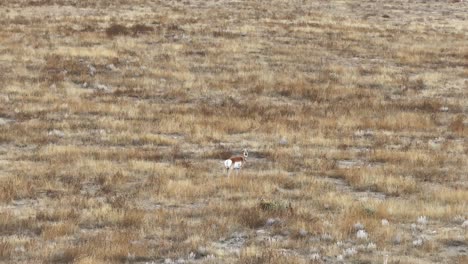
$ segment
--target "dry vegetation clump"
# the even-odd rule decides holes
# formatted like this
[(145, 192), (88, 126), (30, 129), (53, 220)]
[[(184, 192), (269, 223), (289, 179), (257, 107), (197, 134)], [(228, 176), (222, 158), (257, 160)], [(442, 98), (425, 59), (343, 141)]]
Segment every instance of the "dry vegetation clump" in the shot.
[[(0, 263), (382, 263), (388, 254), (388, 263), (466, 263), (466, 241), (468, 188), (467, 67), (468, 17), (466, 1), (280, 1), (151, 1), (3, 0), (0, 9)], [(222, 161), (248, 148), (250, 157), (242, 171), (227, 178)]]
[(453, 130), (451, 131), (459, 134), (463, 134), (466, 125), (464, 123), (464, 116), (462, 115), (460, 115), (454, 119), (450, 124), (450, 130)]
[(2, 242), (4, 241), (0, 242), (0, 260), (5, 260), (9, 259), (11, 255), (13, 250), (11, 245), (7, 242)]
[(113, 24), (106, 28), (105, 30), (107, 37), (123, 36), (127, 35), (136, 36), (140, 34), (150, 34), (153, 30), (152, 26), (148, 26), (143, 24), (136, 24), (130, 27), (127, 27), (123, 25), (117, 24)]
[(242, 210), (238, 215), (238, 220), (240, 224), (248, 227), (254, 229), (264, 226), (267, 222), (267, 220), (272, 218), (279, 217), (286, 218), (294, 214), (294, 210), (291, 205), (286, 203), (282, 201), (269, 201), (261, 200), (256, 206)]

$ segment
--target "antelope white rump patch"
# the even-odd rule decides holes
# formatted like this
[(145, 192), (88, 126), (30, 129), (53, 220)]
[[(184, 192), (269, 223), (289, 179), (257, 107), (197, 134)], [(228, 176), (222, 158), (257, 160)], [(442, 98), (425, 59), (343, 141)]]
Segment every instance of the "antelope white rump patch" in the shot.
[(227, 169), (231, 167), (232, 163), (233, 162), (229, 159), (227, 160), (226, 161), (225, 159), (224, 164)]
[(233, 168), (236, 169), (240, 169), (242, 165), (242, 163), (240, 162), (235, 162)]

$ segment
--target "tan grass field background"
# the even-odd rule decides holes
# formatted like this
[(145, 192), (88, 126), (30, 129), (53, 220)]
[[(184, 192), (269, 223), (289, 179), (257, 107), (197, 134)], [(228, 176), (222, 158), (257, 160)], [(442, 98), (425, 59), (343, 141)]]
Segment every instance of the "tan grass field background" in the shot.
[[(402, 263), (468, 263), (468, 5), (466, 1), (343, 0), (339, 1), (289, 0), (236, 0), (100, 1), (82, 0), (1, 0), (0, 13), (0, 263)], [(239, 174), (226, 178), (222, 160), (241, 153), (243, 148), (250, 149), (248, 162)]]

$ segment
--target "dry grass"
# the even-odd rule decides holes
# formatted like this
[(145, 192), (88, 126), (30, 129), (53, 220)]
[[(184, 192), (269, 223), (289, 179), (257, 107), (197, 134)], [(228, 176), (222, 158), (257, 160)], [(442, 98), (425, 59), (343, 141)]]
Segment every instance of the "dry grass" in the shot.
[[(346, 263), (381, 263), (388, 253), (390, 263), (465, 263), (467, 258), (466, 228), (468, 191), (467, 64), (468, 22), (466, 1), (281, 1), (147, 1), (4, 0), (0, 5), (0, 263), (128, 263), (184, 261), (191, 263), (337, 263), (342, 256)], [(249, 148), (249, 161), (239, 174), (226, 179), (222, 161), (245, 148)], [(356, 237), (360, 228), (368, 237)]]
[(414, 193), (418, 191), (417, 185), (417, 181), (410, 176), (394, 175), (391, 172), (381, 168), (362, 168), (360, 169), (353, 169), (344, 171), (345, 175), (345, 179), (349, 182), (351, 186), (358, 190), (367, 190), (384, 193), (388, 195), (398, 195), (409, 194)]

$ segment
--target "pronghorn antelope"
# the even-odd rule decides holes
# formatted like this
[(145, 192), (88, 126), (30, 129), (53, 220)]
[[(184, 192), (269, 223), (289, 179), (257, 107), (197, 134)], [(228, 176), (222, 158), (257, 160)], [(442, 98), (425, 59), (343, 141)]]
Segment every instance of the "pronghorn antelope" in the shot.
[(247, 161), (248, 153), (247, 149), (244, 149), (243, 151), (243, 155), (241, 156), (235, 156), (228, 159), (224, 161), (224, 164), (227, 171), (227, 175), (229, 178), (230, 172), (231, 174), (232, 169), (236, 169), (238, 174), (241, 169), (246, 162)]

